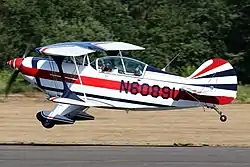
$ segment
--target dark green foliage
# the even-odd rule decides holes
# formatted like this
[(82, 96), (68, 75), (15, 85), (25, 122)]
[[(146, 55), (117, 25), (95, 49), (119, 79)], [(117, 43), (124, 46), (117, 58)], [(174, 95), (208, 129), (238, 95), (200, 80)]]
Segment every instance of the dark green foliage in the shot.
[(167, 69), (171, 72), (185, 76), (189, 75), (196, 68), (208, 59), (215, 57), (219, 57), (224, 58), (230, 61), (236, 69), (239, 79), (243, 83), (250, 83), (250, 0), (240, 0), (236, 1), (230, 0), (191, 0), (187, 1), (181, 0), (133, 0), (129, 1), (121, 0), (73, 0), (69, 1), (61, 0), (0, 0), (0, 69), (5, 68), (8, 59), (22, 55), (28, 42), (32, 36), (35, 37), (31, 46), (35, 47), (59, 42), (72, 41), (93, 41), (112, 40), (128, 42), (146, 47), (146, 51), (136, 52), (129, 53), (129, 55), (162, 69), (175, 55), (180, 54)]

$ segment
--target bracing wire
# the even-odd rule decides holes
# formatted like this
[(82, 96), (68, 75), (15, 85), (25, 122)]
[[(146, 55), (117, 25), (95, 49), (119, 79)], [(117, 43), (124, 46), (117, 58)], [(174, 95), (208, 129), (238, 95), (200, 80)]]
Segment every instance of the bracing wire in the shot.
[(204, 112), (205, 112), (204, 104), (203, 106), (201, 102), (201, 101), (190, 93), (184, 89), (183, 89), (185, 92), (198, 102), (201, 107), (202, 107)]

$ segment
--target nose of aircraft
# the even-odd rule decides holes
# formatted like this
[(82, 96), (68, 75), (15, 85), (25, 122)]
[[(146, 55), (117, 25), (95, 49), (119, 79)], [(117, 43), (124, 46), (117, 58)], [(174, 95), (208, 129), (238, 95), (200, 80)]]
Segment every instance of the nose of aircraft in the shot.
[(23, 59), (24, 58), (17, 58), (10, 60), (6, 63), (12, 68), (15, 69), (19, 69), (20, 65), (21, 66)]

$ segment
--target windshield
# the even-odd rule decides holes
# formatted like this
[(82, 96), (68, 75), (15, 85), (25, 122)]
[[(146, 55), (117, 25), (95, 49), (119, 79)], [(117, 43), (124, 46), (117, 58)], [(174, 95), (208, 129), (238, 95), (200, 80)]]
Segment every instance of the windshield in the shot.
[(143, 74), (144, 66), (145, 68), (145, 63), (141, 62), (137, 60), (125, 57), (123, 57), (123, 60), (126, 71), (126, 73), (133, 75), (140, 76)]
[[(98, 58), (95, 63), (96, 63), (96, 69), (100, 72), (110, 73), (115, 74), (124, 74), (137, 76), (141, 76), (143, 73), (146, 64), (137, 60), (131, 58), (116, 56), (108, 56), (106, 57)], [(91, 62), (92, 66), (94, 65), (93, 61), (92, 63)]]

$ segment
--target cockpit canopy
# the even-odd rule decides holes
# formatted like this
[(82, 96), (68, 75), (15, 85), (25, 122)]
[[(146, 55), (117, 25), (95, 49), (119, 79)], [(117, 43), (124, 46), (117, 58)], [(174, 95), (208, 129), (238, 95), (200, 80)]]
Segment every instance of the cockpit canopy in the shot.
[(142, 62), (131, 58), (118, 56), (107, 56), (105, 57), (98, 58), (93, 62), (91, 63), (92, 67), (93, 67), (100, 72), (105, 72), (115, 74), (125, 74), (137, 76), (141, 76), (143, 73), (146, 64)]

